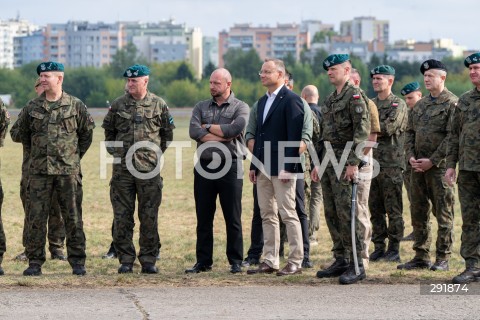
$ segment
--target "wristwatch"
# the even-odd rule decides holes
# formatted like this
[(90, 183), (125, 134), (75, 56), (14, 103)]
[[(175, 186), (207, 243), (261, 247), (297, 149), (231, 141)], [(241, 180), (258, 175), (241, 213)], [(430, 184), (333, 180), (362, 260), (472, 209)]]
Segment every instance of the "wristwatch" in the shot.
[(209, 132), (210, 132), (211, 124), (206, 124), (205, 127), (205, 129)]

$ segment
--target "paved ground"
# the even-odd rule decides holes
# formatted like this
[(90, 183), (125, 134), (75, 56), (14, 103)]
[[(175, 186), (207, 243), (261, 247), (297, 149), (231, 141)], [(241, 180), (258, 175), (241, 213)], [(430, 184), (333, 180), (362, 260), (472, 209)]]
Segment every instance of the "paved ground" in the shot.
[(420, 285), (352, 285), (352, 286), (326, 285), (315, 287), (288, 286), (280, 287), (218, 287), (172, 288), (168, 287), (150, 288), (129, 288), (65, 290), (13, 289), (0, 292), (0, 319), (66, 319), (70, 320), (81, 319), (101, 320), (106, 319), (137, 319), (141, 320), (160, 319), (341, 319), (480, 319), (480, 295), (437, 295), (420, 295)]

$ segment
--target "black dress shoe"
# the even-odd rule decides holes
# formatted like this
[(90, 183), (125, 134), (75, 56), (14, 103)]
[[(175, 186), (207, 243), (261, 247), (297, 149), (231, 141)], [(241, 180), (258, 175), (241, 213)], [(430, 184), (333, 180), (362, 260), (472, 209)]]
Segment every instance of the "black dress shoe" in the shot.
[(242, 263), (242, 267), (249, 267), (254, 265), (258, 265), (260, 262), (258, 258), (247, 257)]
[(242, 271), (241, 265), (239, 264), (232, 264), (230, 268), (230, 272), (233, 274), (237, 273), (241, 273)]
[(366, 278), (366, 274), (363, 265), (360, 265), (359, 268), (360, 273), (358, 275), (356, 274), (354, 265), (353, 263), (349, 265), (349, 267), (346, 272), (342, 274), (339, 278), (339, 283), (342, 284), (353, 284)]
[(4, 271), (2, 267), (0, 265), (0, 276), (4, 275)]
[(148, 274), (154, 274), (158, 273), (158, 269), (155, 265), (151, 264), (145, 264), (142, 266), (141, 273)]
[(400, 256), (398, 250), (389, 250), (391, 249), (387, 250), (383, 256), (384, 257), (379, 258), (379, 260), (389, 262), (401, 262)]
[(378, 248), (373, 251), (369, 258), (370, 261), (375, 262), (377, 261), (385, 255), (385, 250), (382, 248)]
[(185, 273), (197, 273), (210, 271), (212, 270), (212, 266), (206, 266), (202, 264), (198, 263), (196, 263), (193, 267), (185, 270)]
[(56, 252), (51, 254), (51, 259), (54, 260), (66, 261), (67, 259), (63, 253), (64, 252)]
[(447, 260), (436, 259), (435, 263), (430, 267), (430, 270), (435, 271), (448, 271), (449, 269), (449, 265)]
[(23, 273), (24, 276), (39, 276), (42, 274), (41, 267), (39, 264), (34, 263), (30, 263), (29, 266)]
[(462, 273), (456, 276), (451, 281), (455, 284), (465, 284), (470, 283), (476, 281), (480, 281), (480, 268), (468, 267), (462, 272)]
[(84, 265), (77, 264), (75, 265), (74, 265), (72, 269), (72, 273), (73, 275), (82, 276), (86, 274), (86, 270)]
[(313, 263), (308, 259), (310, 258), (304, 258), (302, 262), (302, 263), (301, 267), (304, 268), (313, 268)]
[(270, 274), (279, 270), (272, 267), (270, 267), (267, 263), (263, 262), (257, 267), (259, 268), (255, 269), (251, 269), (247, 270), (247, 274), (252, 275), (250, 274), (255, 274), (259, 273), (261, 274), (263, 273)]
[(348, 269), (349, 265), (345, 259), (341, 258), (336, 258), (336, 259), (333, 264), (326, 268), (326, 269), (318, 271), (315, 275), (319, 278), (325, 278), (336, 277), (341, 275)]
[(403, 264), (398, 265), (396, 269), (405, 270), (423, 269), (427, 269), (431, 267), (431, 263), (430, 261), (417, 258), (413, 258), (412, 260)]
[(133, 264), (127, 263), (122, 263), (120, 267), (118, 268), (118, 272), (119, 274), (132, 273), (133, 271)]

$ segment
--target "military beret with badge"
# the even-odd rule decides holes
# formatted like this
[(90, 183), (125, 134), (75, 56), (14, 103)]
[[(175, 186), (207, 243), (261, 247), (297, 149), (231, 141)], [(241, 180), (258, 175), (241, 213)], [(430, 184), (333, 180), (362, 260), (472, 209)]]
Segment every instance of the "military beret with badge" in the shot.
[(144, 65), (140, 65), (136, 64), (126, 69), (123, 75), (123, 77), (130, 78), (135, 78), (139, 77), (148, 76), (150, 73), (150, 71), (148, 67)]
[(390, 75), (395, 76), (395, 69), (392, 67), (388, 65), (379, 65), (370, 71), (370, 73), (371, 77), (372, 77), (379, 74), (382, 75)]
[(323, 62), (323, 68), (326, 70), (335, 65), (336, 65), (349, 61), (349, 54), (331, 54), (333, 55), (329, 55)]
[(475, 64), (480, 63), (480, 52), (478, 52), (473, 54), (472, 54), (467, 57), (464, 61), (464, 65), (468, 68), (469, 68), (471, 64)]
[(420, 89), (420, 84), (417, 82), (411, 82), (407, 84), (402, 88), (401, 93), (404, 96), (410, 93), (415, 91), (419, 91)]
[(39, 75), (43, 72), (64, 72), (64, 66), (62, 63), (51, 61), (47, 61), (49, 62), (43, 62), (38, 65), (36, 70), (38, 75)]
[(434, 59), (430, 59), (423, 62), (420, 68), (421, 73), (424, 74), (426, 70), (437, 69), (447, 71), (447, 69), (445, 65), (440, 61)]

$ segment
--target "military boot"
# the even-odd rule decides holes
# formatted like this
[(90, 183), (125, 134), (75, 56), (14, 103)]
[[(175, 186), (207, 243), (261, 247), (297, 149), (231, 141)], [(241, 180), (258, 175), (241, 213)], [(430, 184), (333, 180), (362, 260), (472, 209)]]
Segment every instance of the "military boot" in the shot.
[(405, 263), (397, 266), (397, 269), (404, 270), (424, 269), (427, 269), (431, 267), (431, 262), (428, 260), (424, 260), (416, 257), (412, 259), (412, 260)]
[(480, 268), (471, 267), (467, 267), (462, 273), (456, 276), (451, 281), (455, 284), (465, 284), (476, 281), (480, 281)]
[(384, 256), (379, 259), (379, 260), (389, 262), (401, 262), (400, 256), (399, 254), (399, 250), (393, 250), (389, 249), (385, 252)]
[(372, 253), (369, 258), (370, 261), (375, 262), (379, 260), (380, 258), (384, 257), (385, 253), (385, 249), (382, 247), (378, 247), (380, 248), (376, 248)]
[(84, 265), (79, 264), (75, 264), (72, 269), (72, 273), (73, 275), (82, 276), (86, 274), (86, 270)]
[(132, 273), (133, 271), (133, 264), (131, 263), (122, 263), (120, 267), (118, 269), (118, 273), (121, 274), (128, 273)]
[(4, 271), (2, 267), (0, 265), (0, 276), (4, 275)]
[(34, 263), (30, 263), (29, 266), (23, 273), (24, 276), (39, 276), (42, 274), (41, 267), (39, 264)]
[(448, 271), (449, 269), (449, 265), (447, 260), (438, 259), (437, 258), (435, 262), (430, 268), (430, 270), (435, 271)]
[(158, 273), (158, 269), (154, 264), (148, 263), (144, 263), (146, 264), (142, 265), (141, 273), (148, 274), (154, 274)]
[(28, 261), (28, 259), (25, 253), (26, 252), (23, 252), (19, 254), (15, 257), (15, 260), (22, 261)]
[(359, 265), (359, 269), (360, 273), (357, 275), (355, 271), (355, 267), (353, 262), (351, 263), (350, 263), (348, 268), (339, 278), (339, 283), (342, 284), (353, 284), (366, 278), (366, 275), (365, 270), (362, 264)]
[(337, 277), (341, 275), (348, 269), (349, 265), (347, 261), (343, 258), (336, 258), (332, 265), (323, 270), (318, 271), (315, 275), (319, 278), (324, 278)]

